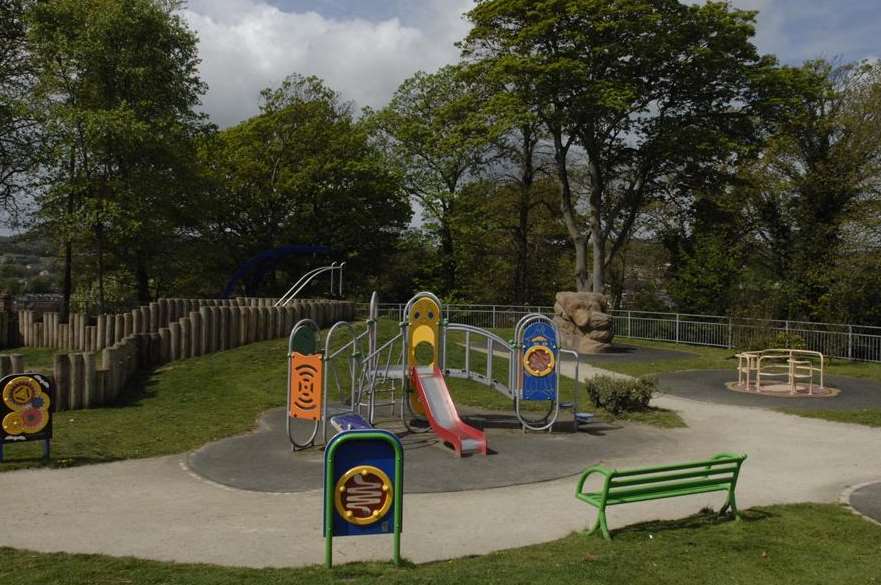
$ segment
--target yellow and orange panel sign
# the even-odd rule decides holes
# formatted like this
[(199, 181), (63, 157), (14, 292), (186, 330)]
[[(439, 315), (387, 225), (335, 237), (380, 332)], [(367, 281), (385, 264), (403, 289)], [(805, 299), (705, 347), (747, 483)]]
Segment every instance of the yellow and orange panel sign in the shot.
[(40, 374), (32, 373), (18, 373), (0, 377), (0, 462), (3, 458), (3, 448), (7, 445), (22, 442), (43, 441), (44, 455), (48, 460), (52, 435), (52, 402), (55, 396), (55, 391), (50, 379)]
[(289, 413), (291, 417), (306, 420), (319, 420), (321, 416), (323, 379), (323, 366), (321, 354), (305, 355), (295, 352), (291, 352), (290, 359), (289, 402), (290, 406)]
[(8, 436), (33, 435), (41, 432), (49, 425), (51, 400), (48, 394), (44, 392), (39, 381), (31, 375), (20, 375), (12, 377), (3, 386), (1, 395), (4, 408), (9, 410), (2, 418), (1, 426), (4, 434)]

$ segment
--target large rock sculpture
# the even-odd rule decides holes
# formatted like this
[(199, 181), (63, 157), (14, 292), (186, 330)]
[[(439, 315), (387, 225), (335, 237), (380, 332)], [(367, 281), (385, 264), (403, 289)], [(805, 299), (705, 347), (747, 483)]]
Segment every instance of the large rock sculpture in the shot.
[(613, 337), (612, 326), (612, 318), (608, 311), (608, 303), (606, 297), (602, 294), (590, 292), (558, 292), (556, 296), (554, 321), (558, 327), (563, 347), (574, 350), (580, 353), (594, 353), (601, 352), (610, 346)]

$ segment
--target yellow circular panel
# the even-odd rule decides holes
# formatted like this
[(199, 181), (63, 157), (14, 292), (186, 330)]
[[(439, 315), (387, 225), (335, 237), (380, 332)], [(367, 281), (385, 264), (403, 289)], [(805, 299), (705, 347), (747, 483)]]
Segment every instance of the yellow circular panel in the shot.
[(534, 345), (527, 350), (523, 357), (523, 366), (530, 375), (536, 377), (543, 377), (548, 375), (555, 370), (555, 359), (553, 353), (548, 347), (540, 345)]
[(12, 379), (3, 389), (2, 394), (3, 400), (7, 407), (14, 411), (21, 410), (29, 406), (32, 399), (42, 392), (40, 385), (36, 380), (28, 376), (19, 376)]
[(20, 414), (17, 412), (11, 412), (5, 416), (2, 422), (2, 429), (9, 435), (20, 435), (23, 431), (23, 423)]
[(341, 476), (335, 487), (334, 502), (337, 513), (349, 523), (364, 526), (373, 524), (381, 520), (388, 512), (391, 507), (393, 498), (393, 485), (387, 474), (377, 467), (366, 465), (360, 465), (349, 470)]

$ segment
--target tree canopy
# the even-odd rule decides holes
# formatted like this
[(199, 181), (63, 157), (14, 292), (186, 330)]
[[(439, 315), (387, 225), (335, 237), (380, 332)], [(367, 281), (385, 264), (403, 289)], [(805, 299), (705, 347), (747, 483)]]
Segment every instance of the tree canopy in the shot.
[[(763, 114), (772, 109), (766, 90), (776, 86), (768, 80), (779, 72), (774, 58), (759, 55), (752, 42), (755, 13), (733, 9), (726, 2), (686, 5), (674, 0), (651, 1), (643, 0), (483, 0), (468, 15), (474, 26), (462, 45), (465, 60), (508, 89), (541, 119), (554, 146), (561, 190), (562, 214), (576, 253), (576, 288), (604, 291), (606, 266), (632, 235), (641, 210), (654, 198), (671, 197), (717, 182), (730, 164), (754, 150), (762, 135)], [(584, 206), (574, 184), (573, 163), (583, 167)], [(592, 267), (588, 278), (586, 242), (591, 243)]]
[(254, 90), (260, 111), (231, 127), (217, 129), (199, 109), (206, 87), (199, 76), (198, 38), (183, 19), (179, 0), (0, 0), (0, 210), (14, 211), (31, 232), (20, 241), (50, 241), (55, 259), (39, 260), (39, 272), (14, 266), (15, 254), (2, 254), (4, 283), (15, 291), (61, 289), (68, 304), (95, 311), (144, 302), (163, 294), (216, 295), (240, 265), (263, 252), (291, 244), (328, 245), (330, 258), (289, 258), (265, 267), (238, 292), (277, 296), (315, 262), (344, 261), (356, 296), (374, 289), (398, 301), (420, 288), (435, 290), (448, 300), (549, 305), (558, 289), (592, 290), (610, 295), (614, 307), (802, 319), (845, 320), (879, 324), (881, 241), (881, 66), (874, 62), (842, 63), (813, 60), (792, 68), (758, 51), (753, 41), (758, 14), (720, 1), (640, 0), (477, 0), (467, 15), (472, 28), (459, 44), (460, 61), (432, 71), (407, 72), (386, 104), (361, 110), (323, 80), (295, 72), (273, 87)]
[[(400, 177), (379, 148), (371, 143), (367, 125), (354, 119), (352, 107), (318, 78), (294, 75), (285, 80), (279, 88), (263, 90), (260, 114), (236, 126), (221, 131), (204, 143), (200, 156), (209, 182), (199, 228), (217, 269), (231, 274), (238, 264), (260, 252), (290, 243), (329, 245), (338, 259), (344, 259), (363, 279), (376, 272), (380, 260), (387, 255), (410, 218), (410, 209), (400, 185)], [(291, 282), (299, 275), (293, 270), (289, 275)], [(294, 263), (292, 269), (302, 269), (302, 264)]]

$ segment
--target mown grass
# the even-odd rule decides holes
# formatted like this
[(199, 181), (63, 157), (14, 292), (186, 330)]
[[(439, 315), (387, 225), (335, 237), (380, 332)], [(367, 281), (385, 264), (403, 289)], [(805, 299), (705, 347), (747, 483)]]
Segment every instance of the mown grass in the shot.
[(41, 374), (51, 375), (53, 370), (53, 361), (56, 350), (44, 348), (38, 348), (20, 347), (0, 350), (1, 354), (21, 354), (23, 357), (25, 369), (30, 372), (43, 373)]
[(779, 412), (810, 418), (821, 419), (830, 421), (865, 425), (863, 426), (881, 427), (881, 409), (861, 409), (849, 411), (824, 410), (812, 411), (795, 408), (777, 408)]
[[(282, 339), (242, 347), (232, 351), (176, 362), (134, 380), (115, 404), (101, 408), (57, 413), (54, 417), (54, 435), (51, 466), (59, 467), (176, 453), (193, 449), (210, 441), (245, 431), (254, 426), (257, 415), (264, 410), (284, 404), (286, 368), (285, 362), (286, 346)], [(6, 446), (6, 463), (0, 466), (0, 471), (41, 464), (39, 444)]]
[[(868, 585), (881, 583), (878, 560), (881, 555), (881, 529), (836, 505), (803, 505), (747, 509), (741, 522), (722, 521), (707, 512), (676, 521), (644, 523), (617, 530), (611, 542), (577, 533), (553, 542), (466, 558), (395, 568), (389, 563), (353, 563), (329, 569), (314, 567), (299, 569), (250, 569), (150, 561), (94, 555), (46, 554), (1, 548), (0, 579), (6, 585), (107, 585), (119, 583), (134, 585), (224, 585), (250, 583), (265, 585), (318, 585), (343, 582), (390, 585), (498, 584), (651, 585), (768, 584), (791, 585)], [(405, 532), (402, 549), (406, 556), (407, 537)]]

